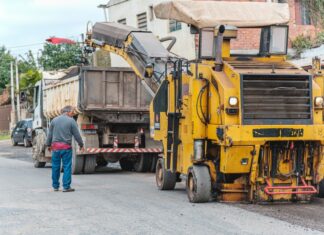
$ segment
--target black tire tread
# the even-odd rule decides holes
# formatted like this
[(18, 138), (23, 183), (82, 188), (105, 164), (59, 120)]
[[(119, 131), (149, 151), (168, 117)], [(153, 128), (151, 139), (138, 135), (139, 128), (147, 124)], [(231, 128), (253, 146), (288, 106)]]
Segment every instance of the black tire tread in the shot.
[[(159, 190), (174, 190), (176, 183), (177, 177), (176, 173), (174, 173), (169, 170), (165, 169), (164, 164), (164, 160), (163, 158), (159, 158), (157, 161), (156, 170), (156, 180), (157, 186)], [(163, 170), (163, 178), (162, 182), (159, 183), (158, 174), (159, 174), (158, 171), (161, 167)]]

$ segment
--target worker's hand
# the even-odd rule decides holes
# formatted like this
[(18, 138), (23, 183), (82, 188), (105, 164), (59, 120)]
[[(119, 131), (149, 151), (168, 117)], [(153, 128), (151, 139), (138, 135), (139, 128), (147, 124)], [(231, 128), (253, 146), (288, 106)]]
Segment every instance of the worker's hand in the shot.
[(52, 147), (48, 147), (48, 151), (51, 152), (52, 151)]
[(83, 152), (81, 153), (85, 152), (85, 148), (84, 147), (80, 147), (80, 152)]

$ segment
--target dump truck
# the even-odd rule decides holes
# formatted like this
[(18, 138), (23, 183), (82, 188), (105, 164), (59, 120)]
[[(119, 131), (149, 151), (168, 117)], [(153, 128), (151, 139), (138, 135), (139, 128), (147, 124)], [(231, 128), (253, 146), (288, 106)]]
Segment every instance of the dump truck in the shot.
[(74, 140), (72, 145), (73, 153), (73, 162), (72, 170), (73, 174), (94, 172), (97, 166), (105, 166), (110, 163), (119, 162), (122, 169), (127, 170), (134, 170), (142, 172), (154, 170), (157, 157), (161, 149), (149, 138), (149, 111), (148, 106), (152, 98), (143, 87), (133, 71), (128, 68), (98, 68), (85, 66), (83, 67), (73, 67), (55, 72), (43, 72), (43, 79), (35, 84), (33, 107), (33, 157), (35, 167), (44, 167), (46, 163), (51, 162), (51, 153), (46, 149), (45, 142), (48, 129), (51, 120), (61, 114), (61, 110), (65, 105), (70, 105), (76, 108), (74, 117), (78, 124), (85, 146), (86, 151), (82, 153), (78, 151), (77, 145)]
[[(154, 97), (150, 105), (150, 127), (151, 137), (163, 144), (163, 152), (156, 165), (156, 183), (159, 190), (173, 190), (177, 183), (185, 178), (188, 198), (192, 203), (207, 202), (213, 199), (221, 201), (269, 202), (286, 201), (310, 201), (315, 195), (324, 196), (324, 167), (323, 82), (323, 77), (314, 78), (311, 74), (293, 65), (286, 60), (288, 40), (289, 4), (245, 2), (189, 1), (166, 1), (153, 7), (157, 18), (184, 22), (191, 26), (191, 32), (199, 37), (199, 54), (197, 60), (189, 61), (163, 52), (156, 56), (149, 42), (154, 40), (150, 32), (140, 32), (135, 29), (126, 29), (114, 23), (96, 23), (86, 41), (88, 45), (118, 54), (128, 62), (142, 81), (153, 81), (159, 87), (153, 91)], [(231, 40), (236, 39), (240, 28), (258, 28), (260, 33), (260, 49), (258, 54), (231, 54)], [(114, 27), (123, 30), (123, 37), (119, 38), (110, 32)], [(104, 36), (98, 31), (107, 32)]]

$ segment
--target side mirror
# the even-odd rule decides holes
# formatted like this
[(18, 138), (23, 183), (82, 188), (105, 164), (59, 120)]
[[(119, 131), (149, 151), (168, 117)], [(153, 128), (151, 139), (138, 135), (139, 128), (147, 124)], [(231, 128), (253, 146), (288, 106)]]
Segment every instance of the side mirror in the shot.
[(196, 26), (192, 25), (190, 25), (190, 33), (193, 34), (199, 34), (199, 30)]
[(148, 78), (151, 78), (152, 77), (154, 72), (154, 68), (153, 64), (147, 64), (145, 68), (145, 72), (144, 76)]

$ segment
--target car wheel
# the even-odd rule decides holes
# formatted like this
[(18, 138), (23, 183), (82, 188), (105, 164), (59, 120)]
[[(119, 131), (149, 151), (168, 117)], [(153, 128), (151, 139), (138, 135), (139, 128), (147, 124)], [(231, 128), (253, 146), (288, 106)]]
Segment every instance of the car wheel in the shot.
[(11, 138), (12, 146), (17, 146), (18, 143), (15, 141), (13, 137)]

